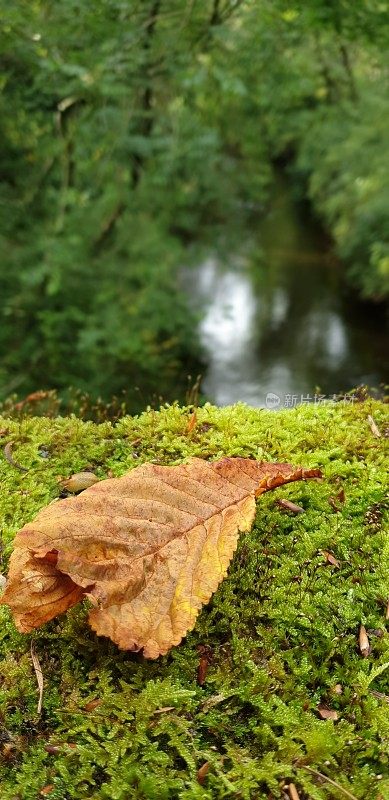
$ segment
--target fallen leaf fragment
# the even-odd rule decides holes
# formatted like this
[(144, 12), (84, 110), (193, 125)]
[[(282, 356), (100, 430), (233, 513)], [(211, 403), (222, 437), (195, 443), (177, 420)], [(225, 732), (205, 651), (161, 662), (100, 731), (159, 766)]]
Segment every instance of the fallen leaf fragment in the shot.
[(280, 507), (290, 511), (293, 513), (297, 514), (304, 513), (305, 509), (286, 499), (280, 499), (276, 501), (278, 502), (277, 503)]
[(207, 761), (200, 767), (197, 773), (197, 780), (200, 785), (203, 785), (207, 774), (208, 774), (210, 767), (210, 762)]
[(371, 430), (375, 438), (381, 438), (381, 434), (379, 429), (372, 416), (368, 414), (368, 422)]
[(344, 504), (345, 500), (345, 493), (343, 488), (341, 488), (339, 492), (334, 496), (330, 496), (328, 500), (329, 503), (334, 510), (334, 511), (338, 513), (340, 512), (340, 509), (337, 503)]
[(339, 502), (343, 504), (344, 504), (345, 500), (345, 492), (343, 488), (342, 487), (336, 496), (335, 494), (335, 499)]
[(87, 712), (91, 712), (95, 710), (101, 703), (101, 700), (96, 698), (96, 699), (90, 701), (85, 704), (84, 709)]
[(321, 552), (326, 562), (339, 569), (341, 565), (338, 559), (332, 554), (329, 551), (323, 550)]
[(76, 473), (69, 478), (60, 481), (61, 488), (69, 492), (74, 493), (83, 491), (90, 487), (94, 484), (100, 480), (97, 477), (94, 473), (87, 471)]
[(40, 794), (44, 796), (46, 796), (50, 794), (54, 789), (54, 784), (47, 784), (47, 785), (43, 787), (40, 791)]
[(181, 466), (167, 467), (149, 463), (134, 469), (122, 477), (98, 481), (77, 496), (58, 501), (41, 510), (35, 519), (20, 530), (15, 539), (6, 589), (1, 601), (11, 607), (17, 627), (22, 632), (29, 632), (76, 604), (87, 594), (95, 598), (99, 605), (89, 610), (89, 621), (95, 633), (109, 637), (123, 650), (142, 651), (145, 657), (156, 658), (178, 644), (186, 633), (193, 628), (200, 609), (211, 597), (226, 573), (237, 544), (239, 533), (251, 530), (255, 515), (255, 498), (264, 492), (292, 481), (320, 476), (320, 470), (295, 468), (288, 464), (271, 464), (243, 458), (226, 458), (214, 463), (194, 458)]
[(366, 629), (362, 624), (359, 630), (359, 648), (361, 653), (364, 658), (366, 658), (370, 655), (371, 649)]
[(341, 695), (343, 692), (343, 688), (341, 684), (339, 683), (338, 683), (334, 685), (331, 690), (332, 694), (337, 695)]
[(321, 718), (325, 720), (329, 719), (330, 720), (337, 721), (338, 719), (338, 713), (334, 710), (330, 709), (328, 706), (321, 704), (316, 708), (318, 708), (318, 712)]

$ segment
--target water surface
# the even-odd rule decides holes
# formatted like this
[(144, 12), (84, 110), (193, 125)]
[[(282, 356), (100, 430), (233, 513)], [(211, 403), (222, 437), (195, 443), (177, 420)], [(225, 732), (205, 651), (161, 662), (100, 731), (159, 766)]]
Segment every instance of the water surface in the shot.
[(279, 177), (269, 212), (249, 231), (242, 231), (241, 244), (228, 253), (217, 248), (195, 268), (186, 271), (185, 281), (192, 305), (201, 312), (199, 333), (208, 364), (201, 389), (207, 398), (221, 406), (241, 400), (255, 406), (279, 407), (317, 400), (319, 395), (331, 396), (349, 390), (362, 383), (374, 387), (389, 380), (384, 314), (381, 310), (359, 302), (345, 289), (342, 274), (343, 268), (334, 255), (328, 242), (304, 205), (295, 201), (290, 186)]

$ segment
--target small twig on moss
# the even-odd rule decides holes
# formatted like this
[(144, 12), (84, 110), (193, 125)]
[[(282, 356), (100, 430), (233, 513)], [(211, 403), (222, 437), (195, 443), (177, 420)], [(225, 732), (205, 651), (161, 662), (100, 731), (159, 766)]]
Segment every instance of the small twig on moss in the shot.
[(19, 470), (23, 472), (28, 472), (27, 468), (21, 465), (13, 459), (12, 452), (13, 442), (11, 441), (6, 444), (4, 448), (4, 455), (9, 464)]
[(287, 787), (290, 796), (290, 800), (300, 800), (300, 796), (294, 783), (289, 783), (289, 785), (284, 787), (286, 789)]
[(287, 499), (278, 499), (276, 502), (278, 506), (291, 512), (297, 514), (303, 513), (305, 512), (304, 508), (301, 507)]
[(351, 800), (357, 800), (356, 796), (354, 795), (338, 783), (329, 777), (322, 773), (308, 766), (302, 765), (301, 769), (304, 769), (314, 775), (321, 778), (329, 783), (347, 796)]
[(43, 690), (44, 683), (43, 679), (43, 675), (39, 660), (34, 650), (33, 642), (31, 642), (31, 657), (35, 672), (39, 691), (39, 695), (37, 711), (38, 715), (40, 715), (42, 710)]

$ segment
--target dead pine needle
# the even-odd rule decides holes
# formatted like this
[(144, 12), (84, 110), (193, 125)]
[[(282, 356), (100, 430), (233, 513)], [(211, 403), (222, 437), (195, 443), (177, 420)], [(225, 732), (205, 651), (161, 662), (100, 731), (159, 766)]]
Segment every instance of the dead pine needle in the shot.
[(13, 442), (11, 441), (6, 444), (4, 448), (4, 455), (9, 464), (20, 471), (24, 472), (28, 472), (28, 469), (15, 461), (12, 454)]
[(347, 797), (351, 800), (358, 800), (354, 795), (338, 783), (326, 775), (308, 766), (302, 765), (301, 768), (322, 779), (329, 783), (335, 787)]
[(381, 692), (373, 690), (371, 690), (370, 693), (372, 695), (377, 699), (382, 700), (387, 703), (389, 704), (389, 695), (387, 695)]
[(39, 696), (37, 710), (38, 715), (40, 715), (42, 710), (43, 692), (44, 683), (42, 670), (40, 664), (39, 660), (35, 652), (33, 642), (31, 642), (31, 657), (35, 672), (39, 691)]
[(197, 422), (197, 414), (195, 410), (190, 416), (188, 420), (186, 432), (189, 434), (193, 432), (196, 426)]
[(374, 437), (379, 438), (381, 438), (381, 434), (379, 429), (372, 416), (368, 414), (368, 421), (369, 425)]

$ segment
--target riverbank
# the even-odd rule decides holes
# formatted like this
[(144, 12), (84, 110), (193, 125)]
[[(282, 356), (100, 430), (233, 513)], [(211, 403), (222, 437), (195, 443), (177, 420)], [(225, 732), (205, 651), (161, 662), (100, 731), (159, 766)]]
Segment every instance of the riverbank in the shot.
[[(388, 416), (385, 404), (368, 398), (365, 402), (312, 404), (274, 413), (238, 405), (221, 409), (207, 405), (196, 410), (173, 406), (122, 419), (117, 425), (85, 423), (72, 418), (1, 418), (1, 445), (13, 441), (13, 458), (29, 471), (23, 474), (3, 457), (0, 461), (2, 488), (0, 511), (6, 563), (16, 531), (59, 494), (58, 479), (89, 467), (101, 478), (120, 474), (147, 461), (176, 465), (191, 455), (213, 460), (228, 454), (321, 467), (324, 479), (282, 487), (259, 498), (256, 523), (251, 534), (242, 537), (228, 575), (184, 642), (167, 656), (152, 662), (118, 650), (111, 642), (95, 636), (86, 625), (86, 610), (82, 605), (27, 637), (17, 633), (7, 609), (1, 606), (0, 664), (1, 764), (2, 800), (38, 800), (46, 795), (54, 800), (155, 800), (215, 800), (239, 797), (249, 800), (285, 800), (293, 783), (297, 793), (320, 800), (348, 798), (378, 800), (389, 796), (388, 767), (389, 707), (387, 702), (389, 649), (386, 614), (389, 593), (388, 538), (385, 532)], [(44, 676), (43, 712), (37, 715), (37, 686), (30, 650), (32, 642)], [(305, 509), (298, 516), (278, 505), (280, 498), (290, 500)], [(196, 680), (201, 658), (209, 664), (201, 687)], [(361, 626), (367, 631), (369, 650), (361, 651)], [(375, 437), (368, 417), (373, 417), (382, 437)]]

